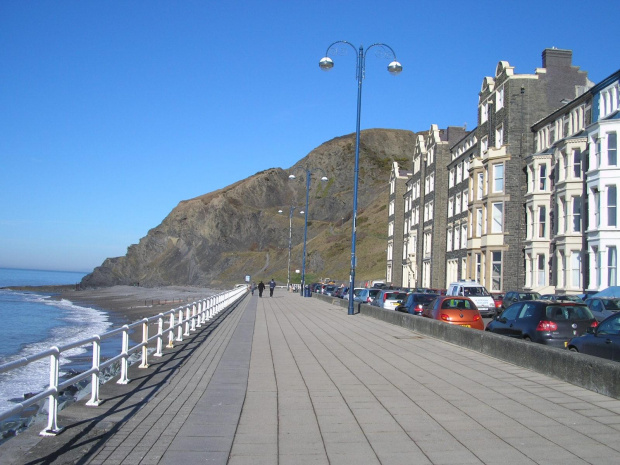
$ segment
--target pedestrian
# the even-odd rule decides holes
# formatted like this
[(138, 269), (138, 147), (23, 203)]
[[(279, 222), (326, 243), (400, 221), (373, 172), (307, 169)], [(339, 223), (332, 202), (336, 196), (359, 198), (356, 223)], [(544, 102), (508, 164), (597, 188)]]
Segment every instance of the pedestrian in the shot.
[(250, 287), (252, 296), (254, 295), (254, 292), (256, 288), (256, 283), (254, 282), (252, 282)]
[(265, 284), (261, 280), (258, 285), (259, 297), (262, 297), (262, 294), (265, 288)]
[(276, 286), (276, 283), (273, 278), (272, 278), (270, 282), (269, 281), (270, 297), (273, 297), (273, 292)]

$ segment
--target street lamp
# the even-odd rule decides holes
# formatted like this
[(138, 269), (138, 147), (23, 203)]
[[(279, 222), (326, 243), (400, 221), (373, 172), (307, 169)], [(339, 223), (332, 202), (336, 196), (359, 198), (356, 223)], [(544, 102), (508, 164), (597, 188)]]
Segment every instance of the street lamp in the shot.
[[(290, 206), (289, 215), (289, 233), (288, 256), (288, 261), (287, 284), (287, 291), (290, 290), (290, 271), (291, 259), (292, 237), (292, 219), (294, 210), (298, 208), (297, 206)], [(283, 210), (278, 210), (278, 214), (283, 214)], [(304, 213), (302, 210), (300, 213)]]
[[(305, 168), (306, 180), (306, 198), (305, 215), (304, 232), (303, 253), (302, 266), (301, 289), (301, 296), (303, 297), (305, 294), (305, 270), (306, 258), (307, 236), (308, 217), (309, 203), (309, 193), (311, 177), (313, 169)], [(320, 168), (315, 168), (314, 171), (320, 171), (323, 175), (321, 179), (324, 182), (328, 180), (327, 176), (326, 176), (324, 171)], [(288, 176), (292, 180), (297, 178), (293, 173)]]
[(389, 64), (387, 68), (391, 75), (398, 75), (402, 70), (402, 65), (396, 59), (395, 53), (391, 47), (385, 44), (379, 43), (372, 44), (364, 51), (363, 46), (360, 45), (358, 52), (353, 44), (346, 41), (336, 41), (328, 47), (324, 58), (320, 60), (319, 65), (322, 70), (327, 71), (334, 67), (334, 62), (329, 56), (330, 49), (337, 44), (345, 44), (351, 46), (357, 53), (356, 75), (358, 84), (357, 103), (356, 138), (355, 155), (354, 181), (353, 204), (352, 231), (351, 252), (351, 261), (348, 314), (353, 316), (354, 312), (354, 301), (353, 297), (355, 278), (356, 256), (356, 225), (357, 207), (359, 163), (360, 129), (362, 86), (363, 79), (365, 76), (365, 61), (366, 55), (370, 49), (376, 46), (383, 48), (383, 52), (389, 57), (391, 52), (393, 59)]

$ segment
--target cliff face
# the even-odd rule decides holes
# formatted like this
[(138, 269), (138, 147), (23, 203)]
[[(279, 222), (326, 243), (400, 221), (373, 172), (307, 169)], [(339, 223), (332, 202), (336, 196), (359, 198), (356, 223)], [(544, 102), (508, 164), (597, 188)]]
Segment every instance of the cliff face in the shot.
[[(81, 282), (83, 286), (106, 286), (118, 284), (173, 285), (228, 286), (250, 275), (257, 280), (275, 276), (286, 283), (287, 271), (289, 220), (289, 205), (305, 207), (305, 168), (314, 169), (310, 191), (307, 275), (338, 270), (343, 264), (344, 275), (339, 279), (347, 279), (350, 260), (350, 224), (348, 239), (346, 232), (352, 213), (355, 134), (332, 139), (318, 147), (288, 170), (275, 168), (264, 171), (220, 190), (180, 203), (163, 221), (136, 244), (129, 247), (126, 256), (107, 259)], [(358, 194), (358, 249), (363, 250), (364, 234), (360, 234), (360, 216), (368, 229), (372, 225), (384, 235), (387, 231), (387, 212), (379, 207), (386, 204), (391, 161), (395, 159), (407, 167), (412, 154), (415, 134), (409, 131), (374, 129), (362, 132), (360, 147), (360, 170)], [(295, 216), (293, 225), (294, 267), (299, 268), (301, 244), (303, 240), (303, 215)], [(382, 241), (379, 232), (372, 236), (378, 241), (370, 255), (377, 254), (368, 263), (385, 263), (385, 236)], [(374, 203), (379, 204), (378, 213), (363, 217), (363, 211)], [(333, 242), (341, 243), (341, 257), (333, 251)], [(364, 264), (358, 259), (357, 274), (364, 273)], [(321, 182), (321, 169), (330, 180)], [(327, 243), (332, 244), (332, 252), (324, 250)], [(295, 174), (297, 179), (289, 181), (288, 174)]]

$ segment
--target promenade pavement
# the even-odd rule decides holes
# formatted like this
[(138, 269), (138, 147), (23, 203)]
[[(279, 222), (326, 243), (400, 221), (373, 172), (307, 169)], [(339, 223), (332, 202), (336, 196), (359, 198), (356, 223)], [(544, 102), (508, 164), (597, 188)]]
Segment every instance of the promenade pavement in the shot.
[(248, 295), (236, 308), (221, 316), (145, 369), (131, 368), (132, 381), (128, 386), (103, 385), (102, 396), (107, 402), (95, 409), (78, 404), (61, 411), (58, 422), (68, 428), (55, 438), (39, 438), (30, 430), (0, 447), (0, 463), (178, 464), (189, 465), (203, 463), (238, 465), (249, 464), (385, 464), (620, 464), (620, 401), (545, 376), (451, 344), (437, 340), (361, 315), (348, 316), (346, 309), (277, 289), (273, 298)]

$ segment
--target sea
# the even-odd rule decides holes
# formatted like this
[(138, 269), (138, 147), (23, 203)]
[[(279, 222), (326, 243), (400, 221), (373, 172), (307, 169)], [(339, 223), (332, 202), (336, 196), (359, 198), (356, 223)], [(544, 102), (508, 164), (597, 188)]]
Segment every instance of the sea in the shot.
[[(103, 333), (117, 325), (110, 315), (101, 309), (78, 306), (67, 300), (54, 299), (52, 293), (25, 292), (0, 289), (0, 320), (2, 324), (2, 337), (0, 337), (0, 365), (24, 357), (46, 350), (53, 346), (62, 345)], [(24, 399), (24, 395), (42, 391), (49, 383), (49, 357), (0, 375), (0, 412), (5, 411)], [(77, 284), (87, 274), (82, 272), (50, 271), (0, 268), (0, 288), (14, 286), (39, 286)], [(92, 364), (90, 350), (77, 348), (70, 351), (60, 359), (61, 376), (87, 370)], [(102, 345), (102, 357), (106, 358), (112, 355), (113, 347)]]

